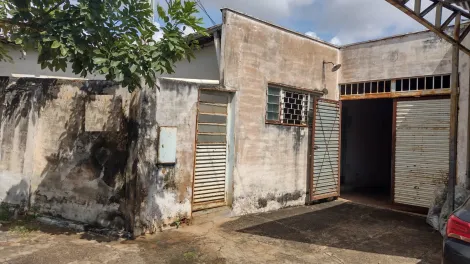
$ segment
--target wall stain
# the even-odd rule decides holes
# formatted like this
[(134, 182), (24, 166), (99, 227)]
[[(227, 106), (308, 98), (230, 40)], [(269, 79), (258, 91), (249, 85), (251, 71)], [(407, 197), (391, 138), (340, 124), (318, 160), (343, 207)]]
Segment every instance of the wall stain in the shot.
[(302, 192), (300, 191), (296, 191), (292, 193), (285, 193), (279, 196), (274, 195), (276, 194), (270, 193), (265, 197), (258, 198), (257, 205), (258, 209), (267, 207), (269, 201), (275, 201), (284, 206), (290, 201), (295, 201), (301, 198), (302, 196)]

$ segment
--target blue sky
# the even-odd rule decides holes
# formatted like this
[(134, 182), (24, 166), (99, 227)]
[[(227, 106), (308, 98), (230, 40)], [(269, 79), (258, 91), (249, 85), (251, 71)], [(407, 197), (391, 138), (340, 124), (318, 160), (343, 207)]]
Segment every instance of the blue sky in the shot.
[[(216, 23), (221, 23), (221, 7), (228, 7), (287, 28), (337, 44), (347, 44), (391, 35), (411, 32), (424, 29), (421, 25), (410, 18), (384, 0), (201, 0), (209, 14)], [(201, 12), (206, 27), (213, 26), (205, 14)], [(422, 0), (423, 6), (427, 4), (426, 0)]]

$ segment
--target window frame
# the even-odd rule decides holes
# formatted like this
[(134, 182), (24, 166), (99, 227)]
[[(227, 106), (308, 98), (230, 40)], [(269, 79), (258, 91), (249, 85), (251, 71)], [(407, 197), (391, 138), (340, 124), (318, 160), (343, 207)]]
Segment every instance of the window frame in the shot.
[[(264, 110), (265, 116), (265, 124), (278, 125), (286, 126), (303, 127), (307, 127), (311, 125), (309, 112), (313, 112), (314, 106), (314, 102), (315, 98), (319, 98), (323, 95), (317, 91), (313, 91), (308, 89), (300, 88), (283, 84), (269, 82), (267, 86), (265, 94), (266, 101)], [(307, 112), (305, 117), (306, 119), (305, 124), (293, 124), (283, 123), (281, 118), (283, 109), (282, 97), (283, 99), (283, 92), (287, 92), (292, 92), (304, 94), (308, 96), (307, 107)], [(279, 96), (278, 108), (279, 106), (278, 115), (278, 120), (272, 120), (268, 119), (269, 90), (269, 88), (275, 88), (279, 89)]]
[[(347, 83), (339, 83), (338, 87), (340, 98), (361, 95), (359, 96), (374, 95), (385, 95), (396, 94), (400, 96), (406, 97), (407, 94), (419, 91), (438, 91), (444, 93), (450, 91), (450, 83), (451, 73), (447, 74), (440, 74), (405, 77), (377, 80), (364, 81)], [(352, 87), (357, 84), (359, 85), (363, 84), (365, 89), (360, 93), (354, 93)], [(384, 89), (379, 88), (383, 84)], [(439, 83), (435, 83), (437, 79)]]

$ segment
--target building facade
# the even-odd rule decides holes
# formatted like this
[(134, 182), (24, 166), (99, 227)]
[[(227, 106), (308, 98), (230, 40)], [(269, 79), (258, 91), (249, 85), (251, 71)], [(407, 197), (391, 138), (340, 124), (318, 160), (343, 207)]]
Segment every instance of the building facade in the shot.
[[(429, 207), (435, 189), (447, 181), (449, 145), (451, 46), (430, 32), (425, 31), (338, 47), (277, 26), (230, 9), (223, 9), (223, 25), (210, 29), (211, 37), (203, 39), (203, 48), (196, 53), (196, 61), (177, 63), (176, 74), (160, 78), (156, 87), (148, 88), (129, 94), (118, 88), (102, 88), (100, 93), (91, 94), (83, 88), (93, 81), (82, 81), (74, 85), (52, 85), (59, 92), (34, 110), (24, 111), (32, 99), (17, 94), (24, 102), (17, 111), (20, 118), (13, 119), (7, 107), (2, 108), (1, 154), (0, 193), (2, 202), (39, 204), (43, 212), (89, 223), (120, 222), (135, 233), (153, 232), (180, 220), (191, 218), (193, 212), (224, 206), (234, 215), (238, 215), (274, 210), (284, 207), (308, 204), (315, 200), (338, 197), (344, 194), (374, 195), (391, 203), (423, 208)], [(461, 54), (460, 65), (459, 141), (458, 158), (458, 185), (467, 186), (467, 150), (469, 58)], [(72, 111), (58, 110), (69, 106), (76, 93), (105, 103), (94, 103), (87, 99), (80, 105), (80, 125), (67, 134), (70, 118), (59, 116)], [(10, 78), (2, 91), (3, 106), (14, 100), (11, 69), (0, 66), (0, 75)], [(106, 105), (112, 106), (118, 99), (122, 120), (107, 122), (115, 109), (105, 111), (107, 116), (98, 116)], [(113, 133), (124, 145), (116, 150), (103, 140), (105, 133)], [(35, 91), (50, 90), (45, 85), (33, 84)], [(40, 136), (44, 129), (52, 129), (52, 137)], [(22, 197), (13, 187), (19, 184), (24, 184)], [(119, 165), (112, 163), (110, 157), (120, 157)]]

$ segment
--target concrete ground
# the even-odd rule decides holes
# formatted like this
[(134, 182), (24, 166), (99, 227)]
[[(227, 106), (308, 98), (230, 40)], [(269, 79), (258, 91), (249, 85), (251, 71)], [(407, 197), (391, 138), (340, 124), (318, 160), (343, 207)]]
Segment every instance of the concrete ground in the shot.
[(273, 212), (228, 219), (219, 217), (201, 217), (195, 224), (143, 237), (130, 241), (111, 241), (105, 238), (31, 223), (24, 225), (3, 225), (0, 229), (0, 263), (9, 263), (13, 264), (26, 263), (42, 264), (57, 263), (89, 264), (94, 263), (318, 263), (326, 264), (331, 263), (440, 263), (441, 245), (441, 236), (425, 224), (425, 218), (417, 216), (363, 206), (342, 201), (336, 201), (317, 205), (285, 209)]

